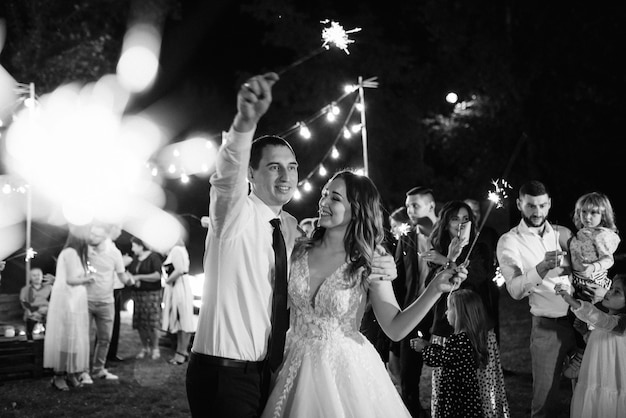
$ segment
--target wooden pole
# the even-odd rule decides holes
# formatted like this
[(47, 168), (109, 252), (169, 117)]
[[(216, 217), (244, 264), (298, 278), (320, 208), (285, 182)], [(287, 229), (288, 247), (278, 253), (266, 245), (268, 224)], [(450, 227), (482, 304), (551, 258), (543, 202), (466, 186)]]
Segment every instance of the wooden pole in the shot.
[(359, 92), (360, 102), (362, 107), (361, 112), (361, 130), (363, 154), (364, 174), (369, 177), (368, 151), (366, 122), (365, 107), (364, 90), (363, 83), (363, 79), (360, 75), (358, 79), (359, 87)]

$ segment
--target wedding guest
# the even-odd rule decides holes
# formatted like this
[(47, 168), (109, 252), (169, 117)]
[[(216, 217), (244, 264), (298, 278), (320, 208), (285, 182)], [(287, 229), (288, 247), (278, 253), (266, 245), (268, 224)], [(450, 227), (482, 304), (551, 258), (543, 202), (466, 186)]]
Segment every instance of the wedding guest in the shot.
[(447, 303), (446, 315), (448, 323), (452, 324), (454, 330), (447, 340), (444, 345), (436, 343), (430, 344), (424, 339), (416, 339), (412, 341), (414, 349), (422, 352), (426, 364), (442, 370), (441, 377), (438, 408), (433, 413), (434, 418), (445, 417), (475, 417), (480, 418), (492, 415), (484, 414), (479, 389), (478, 370), (486, 368), (489, 356), (487, 347), (488, 321), (482, 300), (478, 294), (468, 288), (452, 291), (446, 299)]
[[(107, 357), (107, 361), (112, 362), (120, 362), (124, 360), (118, 356), (118, 349), (121, 319), (121, 315), (123, 292), (126, 285), (116, 276), (114, 283), (114, 319), (112, 332)], [(119, 238), (122, 232), (120, 225), (111, 225), (110, 228), (109, 245), (115, 245), (115, 241)]]
[(115, 311), (114, 302), (114, 285), (116, 278), (126, 283), (132, 283), (125, 273), (121, 252), (110, 239), (111, 225), (94, 221), (90, 228), (88, 260), (95, 279), (94, 283), (87, 288), (88, 303), (90, 322), (90, 328), (95, 328), (94, 346), (92, 352), (92, 376), (85, 372), (81, 376), (81, 382), (88, 385), (93, 383), (92, 377), (105, 380), (118, 380), (118, 376), (110, 372), (105, 368), (108, 351), (113, 328)]
[(132, 292), (132, 298), (134, 302), (133, 317), (133, 328), (138, 330), (143, 349), (136, 356), (137, 360), (149, 357), (153, 360), (160, 359), (159, 338), (159, 330), (161, 326), (162, 314), (161, 306), (162, 296), (161, 276), (162, 272), (162, 258), (158, 253), (154, 252), (140, 239), (136, 237), (131, 237), (131, 250), (133, 254), (133, 260), (128, 266), (127, 270), (134, 283), (134, 288)]
[(574, 298), (570, 293), (569, 285), (557, 284), (554, 290), (568, 303), (575, 315), (589, 325), (593, 329), (588, 336), (588, 344), (584, 353), (580, 374), (573, 393), (570, 410), (572, 418), (601, 417), (621, 417), (626, 416), (626, 303), (625, 295), (626, 289), (626, 276), (618, 275), (613, 279), (611, 287), (601, 301), (602, 310), (587, 301)]
[(79, 378), (85, 372), (88, 376), (89, 364), (89, 321), (87, 291), (86, 287), (91, 285), (96, 281), (93, 273), (89, 271), (88, 260), (88, 248), (87, 241), (88, 229), (84, 227), (71, 227), (63, 249), (59, 255), (56, 265), (56, 278), (51, 292), (44, 341), (44, 356), (43, 363), (45, 368), (50, 368), (54, 370), (54, 376), (51, 382), (52, 387), (61, 391), (68, 391), (70, 386), (77, 387), (81, 385)]
[(493, 330), (496, 334), (496, 340), (500, 345), (500, 290), (497, 284), (493, 281), (498, 267), (498, 259), (496, 256), (496, 249), (500, 235), (496, 230), (484, 222), (482, 208), (478, 200), (468, 198), (463, 200), (472, 210), (476, 224), (476, 228), (483, 227), (478, 238), (478, 242), (482, 242), (486, 244), (489, 249), (489, 258), (487, 262), (490, 267), (486, 274), (492, 277), (492, 282), (489, 288), (489, 301), (484, 305), (488, 310), (487, 314), (493, 319)]
[(419, 186), (413, 188), (406, 193), (406, 210), (412, 224), (416, 226), (424, 236), (429, 236), (435, 223), (437, 222), (438, 218), (436, 211), (436, 203), (433, 190), (430, 188), (423, 186)]
[(20, 292), (20, 302), (24, 312), (24, 319), (26, 323), (26, 333), (28, 341), (33, 339), (33, 329), (37, 323), (45, 324), (49, 305), (49, 301), (52, 289), (52, 286), (43, 282), (44, 278), (43, 272), (41, 268), (35, 267), (30, 270), (30, 283), (22, 288)]
[(293, 313), (285, 351), (286, 356), (262, 417), (411, 417), (376, 350), (358, 330), (359, 318), (369, 296), (382, 329), (396, 342), (414, 329), (440, 295), (451, 288), (450, 280), (456, 272), (449, 270), (441, 273), (415, 302), (403, 310), (399, 309), (390, 281), (371, 280), (371, 265), (375, 252), (385, 252), (381, 245), (384, 236), (381, 199), (375, 186), (369, 178), (349, 171), (339, 171), (324, 187), (319, 203), (319, 226), (310, 239), (298, 241), (292, 257), (289, 285), (289, 298)]
[[(441, 269), (449, 266), (468, 262), (468, 279), (460, 286), (472, 290), (481, 298), (485, 312), (485, 323), (480, 325), (488, 329), (487, 336), (488, 360), (485, 367), (478, 369), (478, 392), (482, 398), (483, 413), (485, 417), (505, 417), (510, 416), (498, 346), (491, 316), (493, 307), (489, 305), (490, 301), (491, 286), (495, 286), (490, 273), (490, 251), (487, 245), (477, 241), (473, 249), (471, 245), (477, 236), (476, 223), (470, 207), (462, 201), (454, 200), (445, 203), (440, 212), (440, 219), (435, 225), (429, 240), (432, 248), (421, 254), (422, 260), (427, 261), (431, 267), (429, 278)], [(432, 343), (444, 346), (454, 333), (454, 325), (447, 320), (447, 297), (441, 297), (434, 306), (432, 326), (430, 330)], [(443, 375), (446, 369), (436, 366), (432, 371), (431, 413), (436, 416), (441, 414), (441, 404), (443, 397)]]
[(174, 365), (180, 365), (186, 362), (189, 356), (188, 348), (191, 336), (195, 330), (193, 322), (193, 295), (190, 280), (188, 275), (190, 262), (189, 255), (182, 235), (177, 242), (170, 250), (163, 264), (163, 268), (165, 272), (165, 284), (163, 298), (163, 308), (162, 329), (176, 336), (177, 340), (174, 357), (168, 361)]
[[(569, 242), (569, 253), (572, 265), (573, 275), (574, 298), (591, 301), (588, 288), (595, 287), (600, 291), (610, 289), (611, 281), (608, 276), (608, 271), (614, 264), (614, 254), (618, 247), (620, 240), (615, 222), (615, 218), (612, 206), (607, 196), (601, 193), (593, 192), (582, 196), (576, 201), (573, 219), (577, 232)], [(576, 339), (576, 350), (567, 369), (563, 373), (567, 378), (577, 379), (586, 343), (579, 333), (575, 333)], [(574, 316), (570, 315), (573, 321)]]
[(519, 224), (501, 236), (497, 246), (497, 257), (509, 294), (517, 300), (527, 297), (529, 302), (532, 321), (530, 341), (531, 364), (533, 380), (533, 393), (531, 409), (531, 417), (548, 417), (555, 416), (558, 403), (556, 399), (564, 359), (575, 347), (574, 329), (567, 317), (568, 304), (554, 292), (554, 286), (561, 282), (570, 283), (568, 275), (571, 271), (563, 248), (567, 248), (567, 242), (572, 235), (570, 230), (559, 224), (557, 229), (547, 221), (551, 205), (550, 195), (545, 185), (538, 181), (529, 181), (520, 187), (516, 204), (522, 218)]
[[(408, 307), (421, 295), (426, 287), (426, 281), (429, 271), (428, 263), (417, 256), (428, 249), (426, 230), (419, 224), (420, 220), (427, 219), (431, 222), (436, 222), (434, 215), (435, 202), (433, 190), (423, 187), (414, 187), (406, 193), (405, 207), (410, 223), (410, 227), (405, 233), (400, 234), (395, 253), (395, 260), (398, 277), (393, 282), (394, 293), (401, 309)], [(392, 374), (399, 377), (402, 398), (413, 416), (418, 418), (427, 414), (420, 400), (420, 383), (423, 367), (423, 362), (421, 354), (411, 349), (410, 340), (419, 336), (430, 338), (430, 328), (432, 324), (432, 313), (428, 312), (416, 328), (400, 341), (390, 345), (389, 368)]]

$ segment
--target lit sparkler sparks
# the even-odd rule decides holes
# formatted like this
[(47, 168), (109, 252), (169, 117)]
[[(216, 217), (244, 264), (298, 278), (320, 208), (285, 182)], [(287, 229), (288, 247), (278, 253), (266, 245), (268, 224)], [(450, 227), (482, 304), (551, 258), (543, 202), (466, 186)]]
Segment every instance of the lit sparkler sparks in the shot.
[(508, 198), (507, 190), (512, 189), (511, 185), (505, 179), (498, 179), (491, 182), (494, 187), (494, 190), (488, 192), (488, 199), (490, 202), (488, 209), (483, 217), (480, 225), (476, 232), (476, 233), (471, 245), (464, 262), (462, 264), (467, 266), (471, 254), (479, 238), (481, 232), (494, 206), (497, 208), (502, 208), (506, 199)]
[(326, 20), (320, 22), (324, 24), (330, 23), (330, 27), (323, 29), (322, 34), (323, 43), (322, 48), (329, 49), (331, 44), (342, 50), (349, 56), (348, 45), (356, 41), (349, 39), (348, 34), (361, 31), (361, 28), (355, 28), (347, 31), (338, 22)]
[(491, 181), (495, 189), (488, 192), (488, 200), (493, 203), (496, 207), (496, 209), (503, 207), (503, 202), (508, 196), (507, 189), (511, 189), (510, 184), (506, 180), (502, 179), (497, 179), (499, 180)]
[[(397, 227), (397, 231), (400, 237), (401, 236), (407, 236), (411, 229), (411, 226), (407, 223), (403, 223)], [(399, 239), (399, 237), (396, 237), (396, 239)]]
[(356, 41), (349, 38), (349, 34), (361, 31), (361, 28), (354, 28), (347, 31), (337, 22), (326, 19), (319, 23), (326, 24), (330, 23), (330, 27), (325, 27), (322, 31), (322, 37), (323, 43), (321, 47), (312, 51), (307, 55), (301, 58), (279, 71), (277, 75), (281, 76), (288, 71), (319, 54), (329, 49), (331, 45), (344, 51), (348, 56), (349, 54), (348, 46)]
[(25, 261), (27, 262), (35, 257), (37, 253), (32, 247), (29, 247), (26, 251), (25, 257)]

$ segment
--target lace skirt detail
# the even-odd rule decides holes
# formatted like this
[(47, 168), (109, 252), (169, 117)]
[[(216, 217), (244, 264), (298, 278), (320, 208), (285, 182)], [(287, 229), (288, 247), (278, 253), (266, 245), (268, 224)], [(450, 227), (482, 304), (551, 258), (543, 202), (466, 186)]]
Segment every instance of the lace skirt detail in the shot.
[[(477, 375), (482, 403), (484, 417), (489, 418), (508, 418), (511, 416), (505, 391), (504, 380), (500, 359), (496, 336), (494, 331), (490, 330), (488, 334), (488, 348), (489, 360), (485, 369), (477, 369)], [(433, 367), (432, 372), (431, 416), (437, 417), (439, 408), (438, 400), (440, 396), (441, 389), (441, 381), (442, 367)], [(431, 342), (436, 344), (445, 345), (446, 337), (432, 335)]]
[(263, 414), (262, 418), (295, 417), (301, 418), (314, 417), (345, 417), (364, 418), (411, 417), (403, 402), (376, 350), (362, 334), (355, 333), (347, 336), (326, 338), (302, 338), (294, 340), (288, 348), (285, 359)]

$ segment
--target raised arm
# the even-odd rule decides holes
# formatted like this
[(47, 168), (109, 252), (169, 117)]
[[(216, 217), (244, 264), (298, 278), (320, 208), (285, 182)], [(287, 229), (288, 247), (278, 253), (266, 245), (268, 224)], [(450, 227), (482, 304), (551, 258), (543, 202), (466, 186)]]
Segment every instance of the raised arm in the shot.
[(247, 178), (251, 146), (258, 121), (267, 112), (272, 100), (271, 88), (279, 77), (274, 73), (254, 76), (241, 86), (237, 98), (237, 113), (234, 119), (230, 130), (224, 137), (215, 161), (215, 171), (210, 180), (211, 185), (209, 215), (207, 226), (213, 229), (216, 234), (220, 235), (223, 229), (227, 227), (228, 220), (241, 217), (240, 208), (244, 206), (244, 201), (248, 194), (248, 187)]
[(455, 286), (467, 277), (467, 270), (461, 266), (456, 269), (450, 269), (440, 272), (430, 283), (420, 297), (405, 309), (401, 310), (394, 295), (390, 281), (370, 282), (369, 294), (374, 312), (379, 323), (384, 332), (394, 341), (398, 341), (403, 338), (419, 324), (442, 294), (450, 291)]

